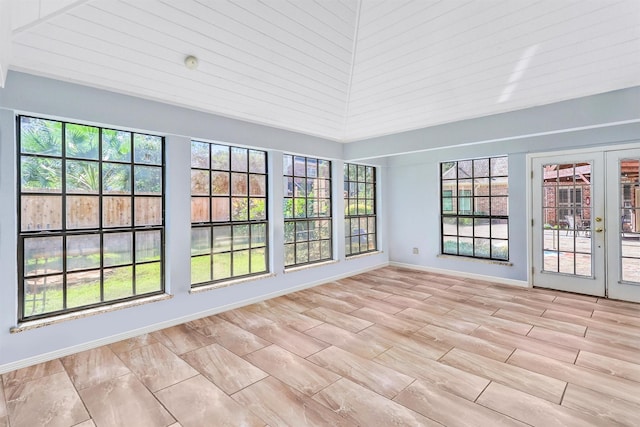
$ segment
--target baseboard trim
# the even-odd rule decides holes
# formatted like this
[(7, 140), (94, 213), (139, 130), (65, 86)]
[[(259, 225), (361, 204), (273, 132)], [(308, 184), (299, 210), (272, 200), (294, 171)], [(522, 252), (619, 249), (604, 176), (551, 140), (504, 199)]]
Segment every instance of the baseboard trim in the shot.
[(226, 305), (176, 318), (133, 330), (92, 341), (35, 356), (9, 363), (0, 366), (0, 374), (50, 361), (55, 359), (134, 337), (139, 335), (156, 331), (215, 314), (249, 305), (294, 292), (306, 289), (388, 266), (390, 264), (386, 262), (357, 270), (306, 283), (266, 294), (242, 300)]
[(496, 283), (520, 287), (529, 288), (531, 287), (527, 281), (518, 280), (478, 274), (446, 269), (431, 267), (395, 262), (389, 262), (390, 267), (391, 266), (410, 269), (434, 273), (440, 274), (444, 274), (461, 277), (494, 282)]

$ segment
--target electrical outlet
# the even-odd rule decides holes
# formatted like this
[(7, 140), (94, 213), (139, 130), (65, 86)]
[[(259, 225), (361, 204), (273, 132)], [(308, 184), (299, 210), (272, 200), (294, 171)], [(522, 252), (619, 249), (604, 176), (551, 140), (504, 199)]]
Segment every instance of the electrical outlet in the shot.
[(419, 254), (419, 249), (416, 247), (415, 246), (412, 250), (412, 253), (415, 254)]

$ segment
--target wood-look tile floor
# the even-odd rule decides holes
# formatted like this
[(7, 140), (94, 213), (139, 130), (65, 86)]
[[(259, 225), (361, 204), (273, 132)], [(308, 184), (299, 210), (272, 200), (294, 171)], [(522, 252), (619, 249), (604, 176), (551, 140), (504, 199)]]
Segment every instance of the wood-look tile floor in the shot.
[(2, 375), (0, 386), (0, 427), (75, 426), (402, 426), (492, 426), (501, 425), (568, 426), (640, 426), (640, 305), (546, 290), (525, 289), (398, 268), (388, 267), (335, 282)]

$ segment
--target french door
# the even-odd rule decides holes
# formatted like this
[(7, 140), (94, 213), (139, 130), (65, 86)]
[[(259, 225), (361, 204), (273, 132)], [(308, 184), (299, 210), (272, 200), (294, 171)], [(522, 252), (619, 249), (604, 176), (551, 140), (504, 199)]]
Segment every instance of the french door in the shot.
[(580, 151), (551, 156), (532, 157), (532, 209), (533, 229), (532, 238), (533, 285), (542, 287), (631, 301), (640, 301), (640, 149), (604, 151)]

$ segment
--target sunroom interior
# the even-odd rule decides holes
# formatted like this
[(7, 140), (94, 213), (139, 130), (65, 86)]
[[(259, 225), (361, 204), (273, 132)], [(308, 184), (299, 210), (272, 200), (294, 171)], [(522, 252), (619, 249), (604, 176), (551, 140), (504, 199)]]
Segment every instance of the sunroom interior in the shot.
[[(461, 2), (340, 0), (303, 2), (48, 0), (0, 1), (0, 309), (0, 426), (36, 425), (20, 399), (31, 384), (67, 371), (70, 393), (83, 403), (58, 424), (117, 425), (122, 419), (108, 417), (86, 390), (99, 386), (68, 366), (70, 358), (105, 350), (123, 368), (107, 379), (125, 378), (164, 407), (150, 425), (201, 425), (172, 392), (172, 387), (215, 387), (222, 416), (245, 414), (250, 425), (294, 425), (299, 418), (279, 418), (253, 401), (287, 389), (313, 410), (307, 425), (363, 425), (378, 409), (396, 414), (407, 425), (482, 423), (574, 422), (633, 425), (640, 411), (640, 368), (633, 356), (640, 350), (640, 3), (634, 1)], [(149, 344), (191, 363), (184, 377), (161, 386), (140, 374), (130, 353)], [(209, 348), (260, 371), (240, 387), (228, 387), (189, 353)], [(258, 361), (292, 356), (309, 370), (322, 369), (326, 375), (312, 391)], [(334, 361), (356, 358), (370, 370), (373, 363), (406, 380), (398, 389), (381, 389)], [(157, 337), (170, 328), (197, 332), (200, 345), (183, 352)], [(320, 346), (300, 353), (267, 327), (280, 322)], [(239, 327), (263, 343), (253, 351), (235, 349), (242, 335), (229, 340), (218, 329)], [(420, 400), (426, 396), (460, 411), (440, 411)], [(536, 380), (559, 389), (546, 393), (522, 384)], [(521, 412), (526, 405), (543, 408), (551, 418)], [(478, 381), (466, 391), (454, 384), (471, 375)], [(358, 405), (356, 395), (367, 396), (369, 413)], [(136, 343), (125, 352), (115, 348), (123, 342)], [(341, 411), (337, 395), (352, 406)], [(56, 374), (43, 373), (57, 360)], [(512, 368), (521, 380), (505, 379)], [(510, 352), (491, 353), (500, 344)], [(544, 360), (533, 347), (545, 348)]]

